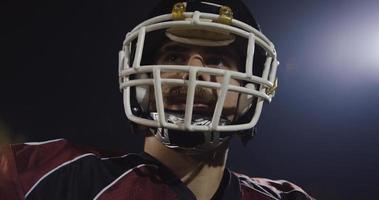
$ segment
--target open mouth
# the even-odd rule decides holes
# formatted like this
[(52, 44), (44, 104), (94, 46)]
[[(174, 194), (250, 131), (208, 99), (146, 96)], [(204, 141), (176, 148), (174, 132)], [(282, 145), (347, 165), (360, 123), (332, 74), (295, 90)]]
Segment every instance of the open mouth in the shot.
[[(209, 90), (207, 90), (203, 88), (196, 88), (194, 96), (193, 109), (193, 113), (201, 114), (212, 115), (214, 110), (216, 100), (215, 102), (214, 94)], [(184, 112), (187, 104), (186, 105), (187, 93), (187, 88), (183, 87), (174, 87), (169, 90), (168, 95), (165, 99), (166, 100), (165, 109), (178, 112), (178, 111), (183, 112)]]
[[(211, 106), (207, 104), (199, 103), (194, 103), (193, 106), (193, 113), (200, 114), (212, 115), (214, 110), (214, 106)], [(172, 111), (177, 111), (175, 112), (181, 111), (179, 112), (184, 112), (186, 108), (186, 103), (184, 102), (179, 102), (175, 103), (171, 103), (167, 105), (165, 105), (165, 109)]]
[[(193, 106), (193, 113), (201, 114), (212, 115), (214, 110), (215, 104), (213, 104), (209, 102), (202, 102), (194, 101)], [(167, 104), (165, 106), (166, 109), (174, 111), (179, 111), (184, 112), (186, 108), (187, 105), (185, 99), (182, 101), (171, 101)]]

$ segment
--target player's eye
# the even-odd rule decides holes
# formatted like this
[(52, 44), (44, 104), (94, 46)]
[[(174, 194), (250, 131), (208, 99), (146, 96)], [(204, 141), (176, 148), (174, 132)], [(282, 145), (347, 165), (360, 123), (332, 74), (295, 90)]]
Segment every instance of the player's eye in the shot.
[(177, 53), (169, 53), (166, 55), (165, 56), (163, 60), (163, 63), (161, 64), (176, 65), (182, 65), (184, 63), (186, 59), (184, 55)]

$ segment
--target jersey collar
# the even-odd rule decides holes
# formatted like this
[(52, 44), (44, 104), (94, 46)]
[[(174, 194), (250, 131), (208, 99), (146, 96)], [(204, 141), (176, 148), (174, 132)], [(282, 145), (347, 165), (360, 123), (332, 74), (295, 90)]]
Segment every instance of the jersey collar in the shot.
[[(195, 196), (189, 188), (177, 177), (174, 174), (170, 169), (165, 166), (158, 160), (152, 156), (144, 152), (140, 154), (143, 159), (147, 162), (158, 166), (159, 175), (163, 178), (173, 191), (175, 191), (178, 195), (180, 200), (196, 200)], [(240, 183), (238, 177), (228, 169), (225, 169), (224, 174), (219, 187), (216, 192), (212, 198), (212, 200), (231, 200), (229, 199), (237, 200), (241, 200), (241, 194)]]

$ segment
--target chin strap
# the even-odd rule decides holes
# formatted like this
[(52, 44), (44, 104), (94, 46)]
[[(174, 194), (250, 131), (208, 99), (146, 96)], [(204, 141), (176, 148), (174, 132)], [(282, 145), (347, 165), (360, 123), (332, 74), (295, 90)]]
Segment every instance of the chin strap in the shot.
[(257, 131), (256, 125), (255, 127), (254, 127), (251, 129), (249, 129), (251, 132), (246, 131), (240, 134), (239, 135), (240, 138), (243, 145), (246, 146), (249, 141), (256, 135)]

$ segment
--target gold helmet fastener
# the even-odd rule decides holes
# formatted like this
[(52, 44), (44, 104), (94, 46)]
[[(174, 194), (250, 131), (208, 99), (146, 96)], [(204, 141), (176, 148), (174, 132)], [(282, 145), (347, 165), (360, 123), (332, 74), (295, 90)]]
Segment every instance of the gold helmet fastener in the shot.
[(171, 15), (172, 15), (172, 19), (175, 20), (184, 20), (185, 18), (184, 13), (186, 10), (186, 4), (183, 2), (178, 2), (180, 3), (176, 3), (173, 7)]

